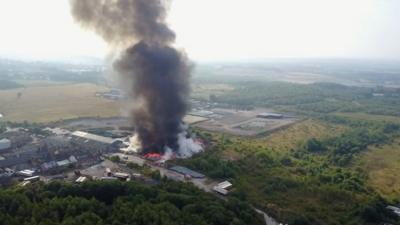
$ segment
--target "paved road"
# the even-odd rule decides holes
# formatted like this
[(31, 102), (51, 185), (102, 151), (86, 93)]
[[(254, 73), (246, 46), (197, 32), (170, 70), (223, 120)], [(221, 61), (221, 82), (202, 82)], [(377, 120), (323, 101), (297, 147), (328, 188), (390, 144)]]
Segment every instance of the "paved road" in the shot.
[(254, 209), (257, 213), (262, 214), (265, 220), (266, 224), (267, 225), (282, 225), (282, 224), (277, 222), (276, 220), (269, 216), (263, 211), (259, 209), (255, 208)]

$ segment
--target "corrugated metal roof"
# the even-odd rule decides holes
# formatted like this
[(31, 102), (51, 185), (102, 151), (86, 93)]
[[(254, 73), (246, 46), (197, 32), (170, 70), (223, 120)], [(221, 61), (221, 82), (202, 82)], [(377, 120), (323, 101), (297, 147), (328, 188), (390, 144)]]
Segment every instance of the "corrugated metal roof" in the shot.
[(0, 142), (0, 150), (7, 149), (11, 147), (11, 141), (8, 139), (1, 139)]
[(65, 166), (70, 164), (70, 162), (67, 158), (66, 160), (58, 161), (57, 160), (57, 165), (61, 167), (61, 166)]
[(232, 186), (232, 185), (229, 181), (226, 181), (219, 183), (217, 186), (223, 189), (226, 189)]
[(3, 138), (5, 139), (0, 139), (0, 143), (8, 143), (11, 141), (9, 139)]
[(78, 137), (82, 138), (99, 142), (107, 144), (112, 144), (114, 142), (112, 138), (105, 137), (81, 131), (76, 131), (72, 133), (72, 136)]
[(178, 166), (174, 166), (170, 168), (172, 170), (185, 175), (189, 175), (194, 178), (203, 178), (206, 176), (202, 174), (195, 171), (189, 169), (185, 167)]
[(260, 113), (256, 116), (261, 116), (266, 117), (270, 116), (275, 117), (281, 117), (284, 115), (282, 114), (273, 113), (263, 112), (265, 113)]

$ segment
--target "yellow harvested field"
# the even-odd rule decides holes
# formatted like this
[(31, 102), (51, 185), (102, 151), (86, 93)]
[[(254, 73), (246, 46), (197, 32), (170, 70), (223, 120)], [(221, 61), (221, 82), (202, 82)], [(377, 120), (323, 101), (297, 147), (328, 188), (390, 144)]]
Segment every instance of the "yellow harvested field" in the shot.
[(400, 197), (400, 139), (398, 139), (391, 144), (390, 144), (379, 147), (372, 147), (366, 152), (360, 158), (358, 166), (364, 169), (368, 175), (369, 179), (368, 178), (369, 185), (377, 191), (383, 196), (396, 198)]
[(262, 141), (268, 147), (275, 150), (282, 151), (293, 149), (297, 146), (302, 142), (308, 139), (313, 138), (325, 138), (337, 135), (345, 131), (346, 127), (337, 125), (334, 125), (317, 121), (310, 119), (303, 121), (295, 124), (286, 129), (281, 130), (273, 133), (262, 140)]
[(102, 86), (98, 86), (93, 84), (70, 84), (67, 85), (33, 86), (25, 88), (0, 91), (0, 113), (4, 116), (3, 120), (14, 121), (47, 122), (80, 117), (108, 117), (120, 115), (120, 103), (94, 96), (96, 92), (108, 91), (108, 89)]

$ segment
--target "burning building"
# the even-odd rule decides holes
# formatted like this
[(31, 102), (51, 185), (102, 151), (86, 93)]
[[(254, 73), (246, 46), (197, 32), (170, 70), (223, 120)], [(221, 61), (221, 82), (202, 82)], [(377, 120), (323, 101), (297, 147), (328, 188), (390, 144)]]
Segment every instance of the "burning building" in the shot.
[(166, 23), (167, 9), (170, 1), (166, 0), (71, 0), (72, 13), (77, 22), (87, 28), (94, 30), (118, 52), (117, 58), (113, 63), (113, 67), (118, 75), (124, 89), (132, 102), (131, 119), (144, 153), (159, 153), (163, 154), (168, 150), (188, 156), (190, 152), (196, 152), (200, 149), (187, 139), (182, 120), (188, 109), (188, 99), (190, 91), (189, 81), (191, 66), (185, 53), (174, 48), (175, 34)]

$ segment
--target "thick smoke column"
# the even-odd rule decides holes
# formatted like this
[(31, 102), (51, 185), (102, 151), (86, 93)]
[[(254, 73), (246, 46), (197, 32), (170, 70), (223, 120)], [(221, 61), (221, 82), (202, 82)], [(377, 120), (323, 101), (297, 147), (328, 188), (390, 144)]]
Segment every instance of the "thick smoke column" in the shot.
[(172, 46), (175, 40), (175, 33), (165, 24), (167, 2), (162, 0), (71, 0), (73, 17), (83, 26), (94, 30), (99, 34), (111, 45), (118, 49), (123, 49), (118, 60), (112, 65), (121, 77), (124, 84), (128, 86), (128, 92), (134, 103), (132, 114), (132, 121), (144, 150), (162, 152), (167, 148), (175, 150), (179, 150), (178, 135), (182, 130), (181, 124), (188, 107), (187, 101), (189, 93), (189, 80), (190, 68), (186, 56)]

